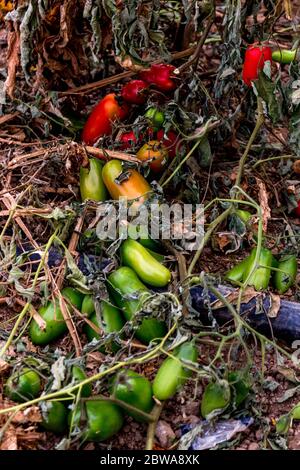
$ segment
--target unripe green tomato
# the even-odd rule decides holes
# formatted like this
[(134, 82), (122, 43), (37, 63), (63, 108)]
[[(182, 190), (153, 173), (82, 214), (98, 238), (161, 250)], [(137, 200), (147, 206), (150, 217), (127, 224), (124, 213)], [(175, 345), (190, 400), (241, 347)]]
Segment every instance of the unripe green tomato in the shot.
[(49, 431), (56, 433), (62, 433), (66, 430), (67, 426), (67, 410), (63, 403), (56, 401), (48, 401), (41, 404), (41, 408), (43, 420), (41, 424), (43, 428)]
[(228, 382), (224, 380), (220, 380), (219, 382), (213, 382), (208, 384), (204, 391), (201, 403), (201, 413), (203, 418), (207, 418), (212, 412), (225, 409), (229, 405), (231, 396), (230, 392), (230, 388)]
[(150, 125), (154, 127), (154, 130), (161, 128), (165, 120), (165, 116), (163, 112), (158, 110), (157, 108), (151, 107), (146, 111), (145, 116), (149, 121)]
[[(83, 417), (86, 417), (86, 422), (84, 426), (83, 434), (82, 436), (84, 440), (98, 442), (103, 441), (111, 437), (119, 431), (123, 425), (123, 414), (121, 409), (116, 405), (110, 402), (103, 400), (91, 400), (84, 403), (85, 409), (83, 413)], [(81, 422), (81, 410), (79, 405), (75, 411), (71, 412), (69, 418), (69, 423), (74, 425), (80, 428)]]
[[(39, 309), (39, 314), (46, 323), (46, 327), (43, 331), (36, 321), (32, 319), (29, 329), (30, 338), (34, 345), (45, 345), (58, 338), (67, 331), (67, 326), (60, 308), (58, 298), (55, 303), (51, 302)], [(83, 295), (79, 292), (72, 288), (68, 287), (62, 290), (62, 296), (71, 302), (70, 303), (80, 310), (82, 302)], [(69, 304), (66, 308), (70, 308)]]
[(4, 391), (5, 395), (9, 397), (13, 401), (22, 403), (37, 397), (41, 390), (41, 380), (39, 374), (35, 371), (29, 368), (25, 367), (10, 376), (5, 385)]
[(247, 257), (229, 270), (225, 276), (225, 279), (233, 283), (238, 283), (242, 282), (244, 275), (246, 269), (247, 269), (250, 257), (251, 256), (247, 256)]
[(292, 255), (288, 255), (281, 258), (278, 263), (277, 268), (284, 272), (276, 271), (274, 273), (274, 285), (279, 294), (283, 294), (289, 290), (289, 288), (293, 286), (296, 280), (297, 272), (297, 260), (296, 256)]
[(198, 352), (193, 342), (182, 344), (174, 353), (175, 358), (169, 357), (164, 360), (157, 373), (153, 383), (153, 391), (154, 395), (157, 399), (162, 401), (171, 398), (186, 381), (191, 375), (191, 370), (185, 367), (181, 361), (182, 360), (193, 362), (197, 362)]
[[(256, 291), (265, 290), (268, 288), (271, 275), (271, 268), (274, 262), (274, 258), (270, 250), (265, 248), (261, 248), (260, 256), (257, 264), (266, 267), (259, 267), (255, 269), (248, 282), (248, 284), (254, 287)], [(249, 258), (248, 265), (245, 270), (243, 278), (244, 282), (248, 278), (255, 264), (255, 260), (256, 256), (257, 248), (254, 248), (251, 253)]]
[(134, 270), (142, 281), (154, 287), (164, 287), (171, 281), (171, 275), (170, 271), (152, 256), (147, 249), (135, 240), (127, 239), (121, 246), (120, 250), (122, 262), (124, 265), (129, 267)]
[[(152, 396), (153, 395), (152, 386), (149, 380), (143, 376), (131, 370), (122, 370), (115, 378), (112, 389), (112, 394), (118, 399), (141, 410), (146, 413), (150, 413), (153, 407), (154, 403)], [(138, 421), (144, 422), (142, 417), (137, 413), (125, 409), (126, 413)]]
[[(125, 318), (128, 322), (133, 318), (135, 314), (141, 307), (143, 301), (149, 292), (147, 288), (140, 280), (132, 269), (124, 266), (118, 269), (108, 276), (108, 288), (116, 304), (123, 312)], [(136, 331), (135, 336), (142, 342), (147, 344), (152, 340), (164, 337), (167, 331), (165, 323), (154, 318), (147, 318), (142, 321), (141, 325)]]
[[(98, 327), (103, 329), (104, 333), (108, 334), (109, 333), (116, 332), (120, 331), (123, 327), (125, 323), (120, 310), (108, 303), (109, 302), (101, 301), (101, 318), (103, 324), (99, 325), (96, 313), (95, 311), (90, 318), (90, 321)], [(85, 324), (85, 333), (89, 342), (90, 342), (94, 339), (99, 340), (100, 336), (89, 324)], [(112, 342), (111, 347), (112, 351), (115, 352), (121, 348), (116, 342)], [(101, 347), (100, 350), (101, 352), (105, 352), (105, 347)]]
[(85, 295), (83, 299), (81, 310), (81, 313), (89, 318), (95, 311), (93, 296), (91, 295)]
[(300, 420), (300, 403), (299, 403), (293, 408), (292, 415), (293, 419), (298, 420)]
[(296, 58), (297, 54), (297, 49), (291, 50), (287, 50), (281, 49), (283, 50), (277, 50), (272, 52), (272, 59), (276, 62), (278, 62), (282, 64), (289, 64), (293, 62)]
[(279, 417), (276, 423), (276, 432), (279, 434), (283, 435), (287, 434), (290, 428), (292, 421), (292, 417), (290, 413), (284, 415), (282, 415)]
[(236, 215), (246, 224), (251, 219), (252, 215), (249, 211), (238, 209), (235, 212)]
[[(87, 379), (87, 377), (84, 371), (78, 366), (74, 365), (72, 368), (72, 384), (74, 385), (83, 381)], [(89, 397), (92, 393), (92, 387), (91, 382), (87, 384), (83, 385), (81, 389), (81, 396), (84, 397)]]

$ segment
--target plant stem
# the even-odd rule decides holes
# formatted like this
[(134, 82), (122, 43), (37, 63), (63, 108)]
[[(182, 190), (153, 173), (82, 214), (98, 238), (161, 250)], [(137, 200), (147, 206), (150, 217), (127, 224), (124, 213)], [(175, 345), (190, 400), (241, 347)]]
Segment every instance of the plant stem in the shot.
[(159, 402), (161, 403), (156, 403), (151, 413), (153, 420), (148, 426), (147, 434), (147, 438), (145, 448), (145, 450), (153, 450), (154, 440), (157, 423), (164, 405), (164, 402)]

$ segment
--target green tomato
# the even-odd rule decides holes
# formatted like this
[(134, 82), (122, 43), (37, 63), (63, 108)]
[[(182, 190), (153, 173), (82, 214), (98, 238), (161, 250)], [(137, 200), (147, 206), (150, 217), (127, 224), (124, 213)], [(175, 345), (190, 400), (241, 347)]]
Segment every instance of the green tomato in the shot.
[[(121, 267), (108, 276), (108, 288), (116, 304), (123, 312), (125, 319), (129, 321), (134, 317), (135, 313), (140, 310), (143, 300), (149, 293), (147, 288), (139, 279), (134, 271), (127, 267)], [(152, 340), (164, 337), (167, 331), (165, 323), (154, 318), (147, 318), (142, 321), (141, 325), (136, 331), (135, 336), (142, 342), (147, 344)]]
[(243, 279), (246, 268), (247, 269), (250, 257), (249, 255), (248, 257), (247, 257), (232, 268), (229, 270), (225, 276), (225, 279), (233, 283), (241, 283)]
[(279, 294), (283, 294), (289, 290), (289, 288), (293, 286), (296, 280), (297, 272), (297, 260), (296, 256), (292, 255), (287, 255), (280, 259), (277, 266), (282, 272), (278, 271), (275, 271), (273, 277), (275, 287)]
[[(122, 370), (115, 378), (111, 393), (118, 399), (146, 413), (150, 413), (153, 407), (154, 403), (152, 396), (153, 395), (152, 386), (149, 380), (143, 376), (131, 370)], [(138, 413), (126, 410), (125, 408), (127, 414), (139, 421), (144, 421), (142, 417)]]
[[(55, 340), (67, 331), (67, 326), (60, 308), (58, 298), (55, 303), (51, 302), (39, 309), (39, 314), (46, 323), (46, 327), (43, 331), (34, 319), (31, 322), (29, 329), (30, 338), (34, 345), (45, 345)], [(79, 292), (72, 288), (68, 287), (62, 290), (62, 296), (78, 309), (81, 309), (83, 295)]]
[(171, 272), (151, 255), (148, 250), (135, 240), (127, 239), (121, 246), (120, 252), (121, 252), (122, 263), (134, 270), (142, 281), (154, 287), (164, 287), (171, 281)]
[[(257, 267), (254, 272), (249, 279), (248, 284), (254, 287), (256, 291), (265, 290), (268, 288), (271, 275), (271, 268), (274, 262), (274, 258), (270, 250), (265, 248), (261, 248), (260, 256), (257, 264), (266, 267)], [(251, 272), (254, 266), (256, 256), (257, 248), (254, 248), (251, 253), (249, 258), (248, 265), (245, 270), (243, 278), (243, 282), (247, 279)]]
[[(120, 310), (105, 301), (101, 301), (101, 320), (102, 322), (100, 326), (95, 311), (90, 318), (90, 321), (94, 324), (99, 328), (103, 329), (104, 333), (108, 334), (109, 333), (116, 332), (120, 331), (123, 327), (125, 323)], [(94, 339), (99, 340), (100, 336), (90, 325), (86, 324), (85, 327), (85, 333), (89, 342), (90, 342)], [(113, 352), (115, 352), (121, 348), (117, 343), (114, 342), (111, 344)], [(105, 352), (105, 347), (100, 347), (101, 352)]]
[(211, 413), (224, 410), (229, 405), (230, 401), (230, 388), (228, 382), (224, 380), (220, 380), (219, 382), (213, 382), (207, 385), (203, 394), (201, 405), (201, 413), (203, 418), (207, 418)]
[(79, 427), (81, 423), (81, 416), (86, 419), (86, 421), (82, 436), (84, 440), (98, 442), (103, 441), (111, 437), (119, 431), (123, 425), (123, 417), (122, 410), (116, 405), (104, 400), (92, 400), (90, 401), (86, 401), (84, 405), (85, 408), (82, 413), (79, 405), (75, 411), (71, 412), (69, 418), (69, 423)]
[(165, 120), (165, 116), (163, 112), (157, 109), (158, 108), (151, 107), (146, 111), (145, 116), (148, 120), (150, 125), (154, 127), (155, 129), (153, 130), (157, 130), (163, 126)]
[(56, 433), (62, 433), (66, 430), (67, 426), (67, 410), (63, 403), (56, 401), (49, 401), (41, 403), (41, 407), (42, 415), (43, 420), (41, 424), (43, 428), (49, 431)]
[(13, 401), (22, 403), (35, 398), (38, 396), (41, 390), (41, 380), (39, 374), (35, 371), (25, 367), (10, 376), (5, 385), (4, 391), (5, 395), (9, 397)]
[(169, 357), (164, 360), (158, 371), (153, 383), (153, 391), (154, 395), (157, 399), (162, 401), (171, 398), (186, 381), (191, 375), (191, 370), (186, 368), (181, 361), (182, 360), (193, 362), (197, 362), (198, 352), (193, 342), (182, 344), (174, 353), (175, 358)]
[(277, 50), (272, 52), (272, 59), (276, 62), (278, 62), (282, 64), (289, 64), (293, 62), (296, 58), (297, 54), (297, 49), (291, 50), (287, 50), (281, 49), (283, 50)]
[[(83, 381), (87, 379), (87, 377), (84, 371), (78, 366), (74, 365), (72, 368), (72, 384), (74, 385)], [(90, 383), (83, 385), (83, 386), (81, 390), (81, 396), (84, 397), (89, 397), (92, 393), (92, 385)]]
[(90, 199), (96, 201), (105, 201), (107, 197), (107, 192), (102, 177), (102, 171), (103, 165), (100, 160), (96, 159), (90, 159), (89, 162), (90, 167), (88, 168), (80, 167), (80, 189), (81, 197), (83, 201)]
[(85, 295), (83, 299), (81, 310), (81, 313), (89, 318), (95, 311), (93, 296), (91, 295)]

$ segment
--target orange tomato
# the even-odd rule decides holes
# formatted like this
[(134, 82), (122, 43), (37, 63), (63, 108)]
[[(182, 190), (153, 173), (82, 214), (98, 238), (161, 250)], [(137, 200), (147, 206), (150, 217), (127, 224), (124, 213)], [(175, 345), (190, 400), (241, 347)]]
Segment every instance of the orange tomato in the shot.
[(148, 193), (152, 191), (151, 187), (143, 176), (138, 171), (131, 169), (124, 171), (121, 160), (111, 160), (104, 165), (102, 173), (102, 177), (105, 185), (109, 193), (113, 199), (117, 200), (121, 197), (125, 197), (129, 200), (137, 199), (139, 202), (143, 202), (147, 197)]
[(168, 160), (168, 152), (164, 145), (162, 145), (160, 141), (153, 140), (143, 145), (137, 154), (137, 158), (143, 161), (149, 161), (149, 166), (153, 172), (157, 173), (161, 172), (164, 168)]

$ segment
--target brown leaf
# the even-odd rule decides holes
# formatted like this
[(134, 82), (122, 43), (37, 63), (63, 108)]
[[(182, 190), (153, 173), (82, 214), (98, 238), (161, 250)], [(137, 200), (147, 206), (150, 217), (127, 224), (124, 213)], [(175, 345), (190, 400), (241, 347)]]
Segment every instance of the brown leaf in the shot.
[(296, 160), (293, 165), (293, 170), (296, 174), (300, 174), (300, 160)]
[(279, 295), (272, 293), (270, 293), (270, 295), (271, 305), (269, 310), (267, 313), (268, 317), (271, 318), (276, 318), (279, 312), (281, 303), (281, 300)]
[(271, 216), (271, 211), (268, 202), (268, 194), (267, 192), (265, 183), (259, 179), (256, 179), (258, 187), (259, 187), (259, 196), (258, 194), (260, 204), (262, 211), (262, 216), (263, 230), (265, 233), (267, 232), (268, 222)]
[(12, 421), (14, 423), (19, 424), (34, 423), (38, 423), (42, 422), (42, 417), (38, 406), (32, 406), (23, 410), (18, 412), (13, 416)]
[(19, 115), (19, 113), (18, 112), (11, 114), (7, 114), (0, 117), (0, 126), (9, 121), (13, 119)]
[(7, 63), (7, 78), (4, 85), (4, 89), (12, 100), (14, 96), (14, 91), (16, 75), (17, 69), (19, 65), (20, 36), (19, 31), (12, 31), (8, 33), (8, 40)]
[[(253, 288), (249, 287), (243, 292), (242, 297), (242, 303), (248, 304), (246, 303), (248, 303), (254, 298), (258, 297), (262, 295), (262, 293), (258, 292)], [(226, 296), (226, 300), (231, 304), (234, 305), (236, 304), (240, 294), (240, 290), (238, 289), (231, 292)], [(216, 309), (223, 308), (224, 306), (223, 302), (221, 300), (217, 300), (211, 304), (212, 309)]]
[(1, 359), (0, 360), (0, 376), (5, 374), (10, 368), (10, 365), (5, 361)]
[(3, 450), (18, 450), (17, 439), (16, 430), (14, 426), (9, 426), (5, 433), (1, 443), (1, 445), (0, 449)]

